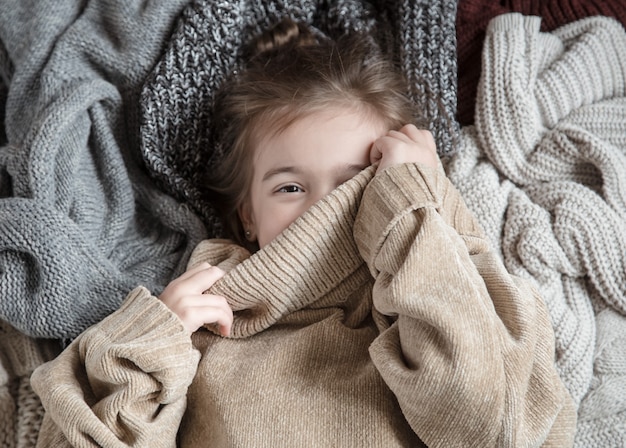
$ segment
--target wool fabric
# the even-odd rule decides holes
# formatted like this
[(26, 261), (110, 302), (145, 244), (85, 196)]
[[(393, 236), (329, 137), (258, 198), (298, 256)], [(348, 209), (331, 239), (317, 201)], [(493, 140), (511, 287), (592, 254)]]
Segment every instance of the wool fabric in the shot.
[(514, 12), (541, 17), (541, 30), (545, 32), (554, 30), (559, 27), (578, 20), (593, 16), (605, 16), (614, 18), (626, 26), (626, 10), (623, 0), (504, 0), (497, 2), (486, 0), (459, 0), (456, 21), (457, 46), (458, 54), (458, 104), (457, 119), (461, 125), (474, 124), (474, 117), (477, 87), (481, 73), (481, 56), (486, 29), (490, 21), (498, 15)]
[(580, 410), (575, 446), (621, 447), (626, 443), (626, 252), (626, 77), (626, 32), (618, 21), (605, 17), (593, 17), (570, 23), (549, 33), (540, 31), (540, 18), (507, 13), (494, 18), (487, 29), (483, 54), (483, 68), (476, 104), (476, 124), (462, 129), (463, 149), (453, 159), (448, 168), (449, 175), (500, 252), (509, 271), (533, 281), (547, 302), (556, 336), (557, 368)]
[(138, 148), (139, 95), (143, 81), (157, 60), (185, 0), (149, 2), (109, 0), (86, 3), (73, 0), (45, 0), (34, 3), (17, 0), (6, 0), (0, 9), (0, 77), (6, 96), (3, 125), (7, 141), (0, 151), (0, 317), (22, 332), (37, 337), (70, 339), (117, 308), (130, 289), (143, 282), (158, 290), (184, 270), (192, 249), (206, 236), (206, 229), (198, 217), (186, 206), (160, 191), (142, 168)]

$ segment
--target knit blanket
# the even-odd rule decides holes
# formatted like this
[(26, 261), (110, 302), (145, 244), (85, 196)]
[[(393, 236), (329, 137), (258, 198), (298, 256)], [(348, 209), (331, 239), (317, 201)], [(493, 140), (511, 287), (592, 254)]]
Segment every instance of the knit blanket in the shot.
[(537, 16), (541, 17), (541, 31), (550, 32), (563, 25), (585, 18), (593, 16), (604, 16), (613, 17), (621, 23), (626, 26), (626, 11), (623, 0), (543, 0), (539, 1), (517, 0), (460, 0), (458, 4), (456, 22), (457, 44), (458, 78), (457, 96), (458, 100), (457, 119), (462, 127), (474, 123), (474, 111), (476, 91), (481, 72), (481, 55), (486, 28), (491, 20), (498, 15), (516, 12), (526, 15)]
[(142, 282), (157, 290), (175, 274), (183, 271), (192, 248), (208, 234), (199, 219), (188, 209), (161, 191), (143, 169), (138, 150), (139, 96), (144, 79), (155, 64), (185, 1), (159, 0), (152, 2), (108, 0), (87, 3), (74, 0), (44, 0), (36, 2), (5, 0), (0, 9), (0, 73), (6, 96), (3, 127), (7, 136), (0, 153), (0, 317), (28, 335), (49, 338), (70, 339), (117, 308), (130, 289)]
[(482, 59), (483, 69), (477, 95), (474, 126), (462, 127), (462, 148), (448, 166), (449, 175), (497, 248), (510, 272), (532, 280), (542, 293), (548, 305), (556, 337), (556, 361), (561, 376), (579, 407), (576, 447), (626, 447), (626, 40), (626, 33), (620, 22), (604, 17), (589, 18), (568, 24), (549, 33), (540, 32), (540, 18), (508, 13), (493, 19), (487, 29)]

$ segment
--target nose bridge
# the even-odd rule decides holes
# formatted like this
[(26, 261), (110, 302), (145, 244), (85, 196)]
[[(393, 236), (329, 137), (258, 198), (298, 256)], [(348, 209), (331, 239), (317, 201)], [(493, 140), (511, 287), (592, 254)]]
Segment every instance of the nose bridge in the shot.
[(334, 182), (326, 181), (319, 181), (318, 187), (313, 190), (308, 202), (307, 207), (310, 207), (321, 199), (326, 196), (334, 190), (337, 186)]

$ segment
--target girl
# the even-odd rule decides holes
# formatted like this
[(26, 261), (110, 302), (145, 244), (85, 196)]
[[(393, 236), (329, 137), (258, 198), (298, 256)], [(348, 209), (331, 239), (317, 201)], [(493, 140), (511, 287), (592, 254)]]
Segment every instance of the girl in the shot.
[(58, 358), (36, 370), (31, 380), (47, 411), (39, 441), (40, 446), (257, 446), (446, 446), (569, 446), (573, 440), (576, 410), (554, 367), (553, 335), (543, 301), (527, 283), (508, 274), (442, 170), (431, 134), (408, 124), (414, 120), (399, 77), (363, 39), (341, 38), (336, 42), (316, 37), (304, 26), (285, 20), (255, 41), (247, 66), (223, 91), (216, 106), (216, 132), (228, 152), (217, 175), (207, 181), (210, 197), (221, 205), (233, 240), (208, 240), (196, 247), (188, 272), (171, 282), (157, 299), (142, 286), (132, 291), (118, 311), (82, 334)]

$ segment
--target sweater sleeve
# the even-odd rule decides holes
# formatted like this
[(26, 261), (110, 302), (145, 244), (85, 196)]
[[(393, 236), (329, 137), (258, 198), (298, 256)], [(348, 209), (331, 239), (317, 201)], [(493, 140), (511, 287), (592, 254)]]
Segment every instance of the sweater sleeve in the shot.
[(39, 367), (31, 377), (32, 386), (40, 397), (46, 411), (37, 446), (173, 447), (176, 443), (176, 434), (186, 406), (186, 392), (195, 374), (200, 357), (178, 318), (163, 304), (142, 286), (132, 291), (118, 311), (84, 332), (54, 360)]
[(558, 376), (554, 364), (554, 337), (547, 310), (541, 298), (528, 283), (509, 274), (488, 244), (479, 226), (440, 167), (436, 170), (417, 164), (405, 164), (390, 168), (376, 175), (365, 191), (354, 228), (356, 242), (375, 279), (373, 297), (375, 311), (392, 317), (393, 324), (382, 332), (369, 349), (372, 360), (397, 399), (408, 422), (419, 437), (430, 447), (455, 447), (572, 446), (576, 420), (574, 404)]

